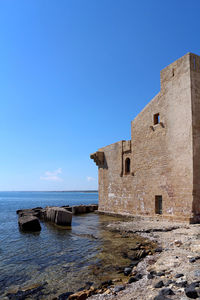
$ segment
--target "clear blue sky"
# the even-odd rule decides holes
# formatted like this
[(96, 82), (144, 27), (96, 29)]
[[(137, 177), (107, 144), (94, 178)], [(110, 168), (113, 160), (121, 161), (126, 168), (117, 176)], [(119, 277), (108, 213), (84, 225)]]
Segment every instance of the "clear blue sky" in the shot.
[(200, 55), (200, 0), (170, 0), (166, 1), (154, 0), (36, 0), (0, 0), (0, 140), (0, 190), (56, 190), (93, 189), (97, 188), (97, 168), (88, 155), (101, 147), (123, 139), (130, 139), (130, 122), (160, 90), (160, 70), (189, 51)]

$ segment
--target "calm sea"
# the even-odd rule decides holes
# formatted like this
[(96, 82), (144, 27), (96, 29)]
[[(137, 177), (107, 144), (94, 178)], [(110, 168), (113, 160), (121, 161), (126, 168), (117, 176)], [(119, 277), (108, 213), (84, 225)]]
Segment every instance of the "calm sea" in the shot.
[(49, 292), (53, 294), (62, 287), (65, 281), (65, 290), (68, 288), (66, 283), (67, 279), (71, 282), (70, 289), (73, 290), (80, 286), (80, 278), (78, 285), (76, 277), (81, 268), (84, 268), (93, 261), (91, 257), (95, 255), (95, 251), (98, 243), (96, 239), (91, 238), (94, 234), (98, 235), (98, 216), (95, 214), (90, 214), (79, 216), (74, 216), (73, 219), (71, 230), (63, 230), (52, 225), (41, 222), (42, 229), (40, 233), (35, 234), (21, 233), (18, 228), (18, 217), (16, 214), (16, 209), (51, 206), (73, 205), (98, 203), (98, 193), (66, 192), (0, 192), (0, 295), (2, 295), (10, 289), (19, 286), (30, 285), (34, 283), (42, 283), (47, 282)]
[[(107, 230), (107, 224), (118, 221), (115, 217), (100, 215), (93, 213), (73, 216), (72, 226), (66, 229), (46, 222), (41, 222), (42, 232), (34, 233), (23, 233), (19, 231), (16, 210), (20, 209), (37, 207), (87, 204), (98, 203), (98, 193), (68, 192), (0, 192), (0, 299), (8, 299), (4, 296), (8, 294), (15, 294), (18, 289), (26, 290), (36, 286), (43, 286), (42, 295), (28, 297), (27, 299), (50, 300), (59, 296), (59, 299), (67, 299), (59, 295), (68, 292), (74, 292), (89, 285), (97, 286), (103, 281), (115, 278), (116, 279), (122, 280), (123, 272), (117, 272), (130, 264), (129, 256), (127, 251), (132, 251), (136, 245), (137, 239), (129, 238), (118, 233)], [(9, 299), (26, 299), (14, 296)]]

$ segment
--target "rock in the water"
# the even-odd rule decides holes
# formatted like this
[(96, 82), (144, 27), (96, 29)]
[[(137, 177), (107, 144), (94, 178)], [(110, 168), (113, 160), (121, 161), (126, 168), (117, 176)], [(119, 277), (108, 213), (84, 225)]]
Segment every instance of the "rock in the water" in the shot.
[(38, 218), (34, 216), (30, 215), (31, 216), (23, 216), (19, 217), (18, 222), (20, 229), (24, 231), (40, 231), (41, 229), (40, 223)]
[(89, 290), (80, 291), (74, 294), (69, 295), (69, 298), (66, 299), (73, 300), (84, 300), (86, 299), (93, 294), (94, 290), (95, 289), (91, 287)]
[(117, 293), (125, 289), (125, 286), (121, 285), (117, 286), (115, 286), (114, 291), (116, 293)]
[(72, 292), (67, 292), (62, 294), (61, 293), (58, 297), (58, 300), (65, 300), (69, 298), (69, 296), (73, 294)]
[(127, 267), (124, 269), (124, 275), (127, 276), (131, 273), (132, 269), (133, 268)]
[(102, 288), (103, 287), (107, 287), (113, 284), (112, 280), (108, 280), (101, 283)]
[(58, 225), (66, 226), (70, 226), (72, 221), (72, 213), (63, 208), (57, 207), (47, 207), (45, 213), (45, 218), (46, 220), (54, 223)]
[(29, 299), (40, 299), (41, 296), (43, 296), (43, 290), (47, 283), (46, 282), (41, 285), (42, 284), (37, 284), (26, 288), (22, 290), (20, 289), (14, 293), (9, 293), (5, 296), (7, 296), (9, 300), (15, 300), (20, 299), (18, 300)]
[(140, 280), (141, 278), (142, 280), (142, 274), (138, 274), (140, 273), (136, 274), (135, 276), (130, 277), (128, 282), (129, 284)]

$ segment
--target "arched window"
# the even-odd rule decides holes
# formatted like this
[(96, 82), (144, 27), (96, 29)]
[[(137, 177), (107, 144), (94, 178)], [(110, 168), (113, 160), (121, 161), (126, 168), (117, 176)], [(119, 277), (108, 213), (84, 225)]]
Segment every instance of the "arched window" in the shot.
[(126, 158), (125, 163), (125, 174), (130, 174), (130, 158)]

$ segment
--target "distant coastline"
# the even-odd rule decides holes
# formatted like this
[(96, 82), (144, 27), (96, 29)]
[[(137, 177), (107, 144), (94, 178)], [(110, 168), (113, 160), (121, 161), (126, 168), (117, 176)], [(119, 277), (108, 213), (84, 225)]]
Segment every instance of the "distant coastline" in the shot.
[(43, 191), (39, 191), (41, 190), (35, 191), (28, 190), (26, 191), (18, 191), (12, 190), (14, 191), (0, 191), (1, 192), (41, 192), (39, 193), (45, 192), (52, 193), (50, 192), (55, 193), (55, 192), (58, 193), (63, 193), (70, 192), (77, 193), (75, 192), (80, 193), (98, 193), (98, 190), (70, 190), (64, 191), (66, 190), (60, 191), (55, 191), (57, 190), (53, 191), (47, 191), (49, 190)]

